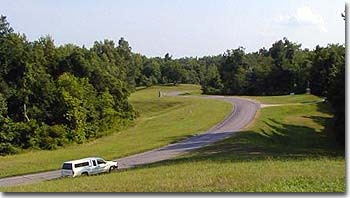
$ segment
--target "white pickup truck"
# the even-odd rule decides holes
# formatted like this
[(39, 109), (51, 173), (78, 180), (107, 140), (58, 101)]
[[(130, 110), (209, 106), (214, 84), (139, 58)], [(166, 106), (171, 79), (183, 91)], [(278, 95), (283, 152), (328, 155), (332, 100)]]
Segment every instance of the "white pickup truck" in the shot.
[(118, 168), (118, 162), (114, 161), (107, 161), (101, 158), (97, 157), (88, 157), (90, 158), (85, 158), (77, 160), (69, 161), (63, 163), (61, 170), (61, 175), (62, 177), (69, 176), (75, 177), (75, 176), (96, 174), (106, 172), (110, 172)]

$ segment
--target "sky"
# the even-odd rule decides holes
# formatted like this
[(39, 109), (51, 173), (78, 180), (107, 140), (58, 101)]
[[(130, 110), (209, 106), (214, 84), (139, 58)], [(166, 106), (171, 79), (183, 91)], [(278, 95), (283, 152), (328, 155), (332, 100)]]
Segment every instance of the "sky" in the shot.
[(345, 8), (345, 1), (336, 0), (203, 0), (55, 0), (0, 0), (0, 14), (5, 15), (16, 32), (24, 33), (30, 41), (37, 40), (40, 36), (51, 35), (57, 45), (71, 43), (82, 46), (91, 47), (95, 41), (110, 39), (116, 42), (123, 36), (129, 43), (133, 51), (150, 57), (159, 56), (163, 57), (167, 52), (175, 57), (215, 55), (224, 53), (228, 49), (234, 49), (242, 46), (249, 52), (256, 51), (263, 47), (268, 48), (275, 42), (285, 37), (294, 42), (302, 44), (302, 48), (312, 49), (317, 45), (325, 46), (330, 43), (336, 43), (345, 44), (345, 27), (341, 14)]

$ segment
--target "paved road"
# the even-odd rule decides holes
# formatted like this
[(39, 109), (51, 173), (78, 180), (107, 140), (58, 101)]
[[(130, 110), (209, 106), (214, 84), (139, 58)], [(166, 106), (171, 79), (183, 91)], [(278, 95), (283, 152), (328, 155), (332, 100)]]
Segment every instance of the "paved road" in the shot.
[[(240, 98), (216, 96), (208, 96), (208, 98), (225, 100), (233, 104), (234, 108), (230, 115), (226, 117), (224, 121), (220, 123), (204, 133), (197, 135), (176, 143), (142, 153), (118, 159), (119, 168), (122, 169), (133, 167), (146, 164), (169, 159), (178, 155), (186, 153), (222, 139), (225, 138), (242, 129), (253, 120), (256, 113), (260, 106), (261, 105), (250, 100)], [(53, 179), (60, 177), (60, 170), (51, 171), (7, 178), (0, 179), (0, 186), (10, 186), (33, 183)], [(209, 114), (204, 116), (210, 116)]]

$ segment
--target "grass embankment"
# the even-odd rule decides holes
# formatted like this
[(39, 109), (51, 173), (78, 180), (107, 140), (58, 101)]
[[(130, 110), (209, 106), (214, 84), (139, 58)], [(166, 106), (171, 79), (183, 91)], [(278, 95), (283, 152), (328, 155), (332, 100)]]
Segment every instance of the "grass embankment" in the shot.
[(131, 95), (130, 100), (140, 115), (132, 127), (95, 140), (81, 145), (73, 145), (53, 151), (29, 151), (22, 154), (0, 157), (0, 177), (50, 170), (59, 169), (61, 165), (64, 161), (91, 156), (100, 156), (107, 159), (113, 159), (137, 153), (159, 147), (184, 138), (191, 135), (203, 132), (221, 121), (231, 111), (232, 107), (229, 103), (219, 101), (197, 98), (171, 97), (166, 97), (158, 98), (158, 91), (160, 90), (164, 92), (185, 91), (192, 93), (200, 93), (200, 87), (193, 85), (182, 85), (175, 87), (167, 86), (144, 89), (136, 92)]
[(272, 96), (242, 96), (242, 97), (258, 101), (264, 104), (289, 104), (287, 103), (294, 104), (301, 104), (314, 103), (322, 101), (322, 98), (318, 97), (314, 95), (308, 94), (301, 94), (299, 95), (292, 95)]
[[(230, 191), (239, 192), (255, 191), (262, 192), (345, 192), (345, 166), (344, 151), (335, 149), (333, 138), (327, 136), (325, 128), (331, 121), (332, 116), (324, 103), (299, 105), (268, 107), (261, 110), (258, 118), (250, 128), (234, 136), (192, 153), (178, 158), (134, 169), (109, 174), (87, 177), (61, 179), (30, 185), (1, 189), (5, 191), (109, 191), (115, 192), (136, 191), (140, 192), (144, 191), (201, 192), (213, 191), (222, 192)], [(280, 100), (279, 103), (285, 102)]]

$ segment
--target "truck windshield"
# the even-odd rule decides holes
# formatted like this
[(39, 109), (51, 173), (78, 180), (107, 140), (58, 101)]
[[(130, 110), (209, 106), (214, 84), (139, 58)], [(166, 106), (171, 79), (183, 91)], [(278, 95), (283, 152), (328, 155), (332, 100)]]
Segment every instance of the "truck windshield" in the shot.
[(70, 163), (64, 163), (62, 167), (62, 169), (72, 170), (72, 164)]

